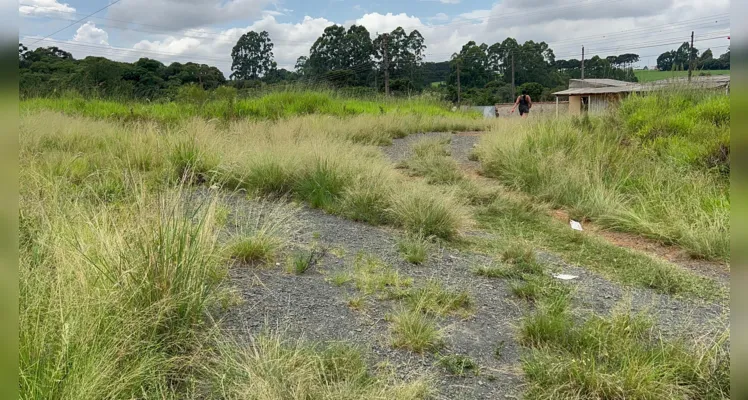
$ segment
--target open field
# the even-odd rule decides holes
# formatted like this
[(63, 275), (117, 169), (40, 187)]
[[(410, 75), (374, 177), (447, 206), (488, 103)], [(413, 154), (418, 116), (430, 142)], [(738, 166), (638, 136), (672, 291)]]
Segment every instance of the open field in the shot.
[[(688, 71), (668, 71), (646, 70), (635, 70), (634, 72), (639, 82), (648, 82), (673, 78), (688, 77)], [(729, 75), (731, 70), (709, 70), (707, 71), (695, 71), (692, 76), (698, 76), (703, 73), (709, 75)]]
[[(148, 120), (169, 123), (174, 123), (194, 117), (209, 119), (234, 120), (238, 119), (271, 120), (308, 115), (326, 115), (340, 117), (346, 117), (360, 115), (407, 115), (423, 117), (445, 117), (454, 115), (446, 105), (427, 99), (416, 98), (410, 99), (364, 100), (343, 96), (331, 91), (292, 90), (275, 92), (252, 98), (237, 98), (235, 91), (217, 91), (211, 92), (195, 90), (176, 101), (147, 103), (143, 102), (123, 102), (101, 99), (86, 99), (72, 92), (56, 98), (31, 98), (21, 102), (21, 111), (56, 110), (68, 114), (128, 121), (137, 120)], [(472, 113), (461, 113), (467, 119), (477, 119), (480, 115)]]
[[(632, 98), (616, 113), (596, 120), (487, 120), (453, 113), (437, 102), (357, 101), (332, 97), (307, 110), (299, 102), (314, 98), (281, 96), (247, 100), (246, 108), (266, 111), (226, 118), (198, 106), (180, 113), (177, 105), (139, 105), (77, 99), (27, 99), (21, 103), (20, 318), (20, 398), (390, 399), (601, 398), (654, 399), (729, 399), (729, 261), (724, 241), (729, 242), (729, 160), (708, 157), (729, 139), (729, 103), (715, 97)], [(562, 211), (599, 227), (702, 257), (697, 260), (667, 259), (645, 249), (612, 243), (592, 228), (574, 232), (557, 214)], [(647, 113), (653, 100), (670, 104), (661, 117)], [(558, 272), (576, 276), (570, 280), (556, 279)]]

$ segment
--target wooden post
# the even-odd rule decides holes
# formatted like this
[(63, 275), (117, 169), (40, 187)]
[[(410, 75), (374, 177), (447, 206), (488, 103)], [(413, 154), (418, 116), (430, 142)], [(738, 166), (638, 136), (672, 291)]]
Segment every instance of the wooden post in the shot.
[(460, 106), (461, 102), (461, 87), (460, 83), (461, 63), (461, 59), (458, 59), (457, 68), (457, 101), (458, 107)]
[(584, 46), (582, 46), (582, 51), (581, 68), (581, 79), (584, 80)]
[(559, 115), (559, 99), (557, 95), (556, 97), (556, 115), (557, 119)]
[(689, 84), (691, 81), (693, 66), (693, 49), (694, 35), (694, 31), (692, 31), (691, 35), (691, 39), (689, 51), (689, 60), (688, 79)]
[(389, 96), (390, 92), (389, 91), (389, 64), (387, 48), (388, 34), (384, 32), (383, 37), (383, 56), (384, 70), (384, 74), (385, 96)]
[(512, 97), (511, 101), (514, 102), (516, 99), (515, 78), (514, 58), (514, 54), (512, 50), (511, 57), (511, 93)]

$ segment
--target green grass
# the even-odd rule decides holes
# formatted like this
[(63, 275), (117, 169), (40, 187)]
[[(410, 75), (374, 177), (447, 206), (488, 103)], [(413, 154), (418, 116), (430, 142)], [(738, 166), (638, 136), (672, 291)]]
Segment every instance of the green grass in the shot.
[(279, 242), (273, 238), (262, 234), (258, 234), (253, 236), (238, 239), (228, 246), (228, 251), (231, 257), (244, 264), (263, 263), (268, 263), (274, 260), (277, 253), (281, 246)]
[[(390, 206), (397, 201), (404, 210), (421, 197), (434, 198), (428, 186), (413, 189), (390, 171), (376, 149), (336, 136), (338, 120), (325, 121), (316, 117), (278, 122), (242, 122), (221, 126), (210, 121), (186, 119), (174, 128), (147, 121), (119, 123), (35, 110), (22, 116), (19, 134), (21, 175), (19, 225), (19, 398), (207, 398), (219, 393), (235, 398), (270, 399), (297, 395), (316, 398), (424, 398), (431, 390), (420, 380), (405, 385), (390, 377), (358, 378), (358, 373), (336, 375), (324, 350), (302, 351), (303, 357), (290, 356), (300, 351), (298, 346), (242, 347), (220, 332), (215, 322), (234, 299), (224, 283), (232, 257), (249, 262), (266, 262), (285, 252), (291, 238), (303, 228), (296, 217), (296, 207), (278, 196), (309, 202), (346, 216), (346, 199), (359, 189), (356, 183), (376, 178), (389, 190), (380, 204), (368, 203), (385, 222), (392, 224)], [(439, 199), (443, 213), (456, 215), (447, 200)], [(408, 281), (404, 278), (393, 281), (404, 287)], [(312, 131), (300, 129), (311, 121)], [(346, 129), (360, 134), (355, 124)]]
[(523, 361), (523, 369), (529, 384), (525, 395), (532, 398), (564, 399), (571, 398), (583, 399), (600, 398), (654, 399), (676, 398), (725, 399), (730, 397), (729, 349), (729, 330), (713, 339), (702, 339), (703, 343), (682, 339), (661, 337), (653, 327), (652, 321), (644, 314), (634, 314), (626, 310), (618, 310), (610, 316), (591, 316), (582, 321), (571, 315), (565, 303), (556, 299), (541, 306), (523, 321), (520, 330), (521, 341), (532, 349)]
[[(688, 77), (688, 71), (668, 71), (646, 70), (635, 70), (634, 72), (639, 82), (648, 82), (666, 79), (685, 77)], [(704, 71), (694, 71), (692, 76), (698, 77), (701, 73), (708, 75), (730, 75), (730, 70), (708, 70)]]
[(345, 343), (334, 343), (318, 345), (296, 341), (284, 340), (279, 334), (265, 334), (254, 339), (248, 348), (239, 348), (235, 345), (218, 347), (219, 356), (214, 364), (208, 368), (205, 374), (212, 387), (212, 394), (219, 393), (224, 397), (233, 399), (266, 400), (293, 398), (330, 399), (341, 398), (359, 400), (414, 400), (431, 398), (434, 392), (426, 379), (414, 379), (407, 382), (394, 382), (391, 374), (380, 373), (367, 365), (366, 353), (361, 349)]
[(617, 109), (602, 117), (569, 118), (542, 120), (527, 124), (511, 124), (492, 134), (483, 136), (479, 148), (484, 173), (499, 180), (511, 188), (529, 193), (537, 199), (566, 209), (577, 218), (588, 218), (606, 228), (639, 234), (665, 243), (681, 246), (695, 257), (720, 260), (729, 260), (729, 213), (730, 209), (729, 186), (729, 99), (723, 95), (681, 90), (626, 98)]
[(368, 254), (359, 253), (355, 259), (351, 275), (356, 288), (364, 294), (369, 295), (376, 294), (383, 298), (398, 298), (404, 295), (412, 284), (412, 279), (407, 277), (402, 276), (399, 272), (378, 258)]
[[(661, 292), (708, 299), (725, 299), (727, 295), (725, 288), (714, 280), (699, 276), (670, 264), (630, 250), (612, 245), (600, 239), (571, 230), (567, 225), (548, 216), (547, 209), (520, 200), (504, 197), (497, 200), (490, 206), (479, 209), (476, 218), (480, 226), (493, 232), (498, 239), (473, 238), (468, 246), (476, 250), (500, 254), (516, 246), (517, 241), (522, 241), (540, 249), (545, 249), (559, 255), (569, 263), (583, 266), (616, 281), (629, 285), (651, 288)], [(525, 273), (536, 273), (538, 266), (521, 262), (507, 265), (494, 265), (482, 266), (477, 269), (476, 274), (490, 277), (515, 278)]]
[[(126, 121), (145, 120), (173, 123), (192, 117), (227, 120), (247, 118), (261, 120), (265, 119), (278, 120), (295, 116), (312, 115), (325, 115), (337, 117), (347, 117), (359, 115), (410, 115), (426, 117), (446, 117), (454, 115), (449, 106), (429, 99), (412, 98), (407, 100), (386, 98), (367, 100), (352, 98), (340, 95), (333, 91), (290, 90), (269, 93), (253, 98), (229, 100), (211, 100), (198, 104), (191, 102), (123, 102), (111, 100), (89, 99), (73, 95), (58, 97), (25, 99), (20, 102), (22, 111), (54, 110), (70, 114), (105, 119), (114, 119)], [(477, 114), (459, 112), (469, 119), (477, 119)]]

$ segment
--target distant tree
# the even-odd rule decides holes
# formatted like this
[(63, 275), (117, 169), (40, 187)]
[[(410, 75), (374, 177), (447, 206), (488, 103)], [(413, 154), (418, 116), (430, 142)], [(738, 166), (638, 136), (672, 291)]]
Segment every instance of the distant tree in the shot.
[(540, 101), (544, 88), (543, 85), (536, 82), (528, 82), (521, 85), (517, 94), (521, 94), (524, 90), (534, 101)]
[(275, 68), (275, 64), (273, 60), (273, 44), (267, 32), (263, 31), (259, 33), (251, 31), (241, 36), (232, 50), (232, 63), (231, 70), (233, 71), (230, 78), (243, 80), (252, 79), (257, 79)]
[(670, 71), (675, 64), (676, 59), (676, 55), (675, 51), (667, 51), (660, 55), (657, 59), (657, 69), (661, 71)]
[(699, 62), (703, 62), (705, 61), (713, 58), (713, 54), (711, 50), (712, 49), (707, 49), (699, 56), (698, 60)]
[(301, 56), (299, 57), (298, 57), (294, 67), (294, 70), (300, 75), (305, 75), (308, 59), (309, 58), (305, 56)]
[(722, 64), (722, 68), (725, 69), (730, 69), (730, 49), (728, 48), (727, 52), (723, 54), (719, 57), (719, 60)]
[(344, 49), (346, 48), (345, 39), (346, 31), (343, 26), (335, 25), (326, 27), (322, 35), (315, 41), (311, 48), (309, 57), (305, 65), (308, 71), (316, 75), (320, 75), (330, 71), (345, 69), (349, 66), (347, 58), (344, 54)]

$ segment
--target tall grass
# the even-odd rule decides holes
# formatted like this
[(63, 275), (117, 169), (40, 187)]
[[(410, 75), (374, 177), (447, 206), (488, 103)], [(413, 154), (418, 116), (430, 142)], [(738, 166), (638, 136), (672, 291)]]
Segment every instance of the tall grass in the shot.
[[(236, 122), (227, 127), (220, 127), (215, 123), (194, 119), (172, 129), (151, 123), (135, 123), (125, 127), (102, 121), (94, 121), (47, 112), (40, 112), (24, 118), (22, 125), (26, 150), (31, 153), (45, 151), (45, 157), (39, 161), (51, 174), (70, 183), (81, 195), (93, 190), (94, 196), (112, 201), (127, 199), (131, 194), (125, 187), (125, 171), (133, 170), (144, 175), (144, 185), (153, 188), (186, 181), (198, 184), (215, 184), (229, 190), (243, 190), (261, 196), (290, 196), (333, 213), (376, 224), (390, 224), (403, 227), (410, 231), (446, 238), (454, 237), (464, 224), (465, 218), (460, 203), (455, 197), (423, 184), (412, 184), (393, 172), (377, 148), (353, 143), (338, 135), (341, 131), (338, 121), (317, 116), (280, 122)], [(356, 134), (368, 129), (366, 125), (351, 123), (347, 128), (349, 133)]]
[(663, 92), (644, 96), (633, 96), (623, 101), (620, 108), (601, 118), (566, 118), (513, 125), (483, 137), (479, 151), (485, 174), (499, 179), (513, 188), (525, 191), (553, 204), (570, 208), (576, 218), (588, 217), (609, 228), (642, 234), (669, 244), (681, 245), (695, 256), (722, 260), (729, 259), (729, 103), (724, 96), (681, 92)]
[[(423, 398), (430, 392), (423, 381), (402, 384), (362, 368), (361, 357), (351, 350), (333, 350), (289, 344), (275, 345), (280, 339), (274, 336), (247, 349), (218, 334), (214, 322), (231, 299), (223, 281), (229, 262), (222, 246), (237, 237), (270, 237), (277, 251), (296, 230), (282, 206), (278, 212), (264, 209), (261, 202), (247, 202), (246, 216), (227, 215), (214, 194), (187, 204), (193, 193), (186, 183), (231, 185), (264, 194), (309, 196), (297, 186), (315, 164), (303, 169), (306, 161), (334, 157), (323, 148), (362, 155), (371, 163), (379, 162), (366, 147), (331, 140), (325, 133), (298, 137), (294, 131), (277, 137), (236, 126), (228, 134), (201, 120), (170, 130), (149, 121), (122, 125), (41, 111), (21, 119), (21, 163), (19, 351), (19, 397), (26, 399), (51, 398), (207, 398), (216, 397), (278, 399), (291, 394), (308, 398)], [(336, 172), (347, 177), (346, 186), (364, 172), (350, 158), (333, 164)], [(316, 147), (306, 158), (301, 149), (291, 156), (281, 157), (281, 149), (294, 143)], [(388, 175), (386, 185), (400, 186), (396, 178)], [(247, 165), (244, 156), (259, 156)], [(387, 215), (386, 204), (378, 212)], [(334, 198), (347, 196), (343, 190)]]
[(60, 111), (69, 114), (128, 121), (133, 120), (150, 120), (168, 123), (176, 123), (186, 118), (195, 117), (226, 120), (245, 119), (263, 120), (267, 119), (276, 120), (305, 115), (323, 115), (339, 117), (349, 117), (359, 115), (378, 115), (383, 114), (399, 116), (411, 115), (429, 118), (462, 116), (466, 123), (481, 123), (480, 116), (474, 113), (452, 112), (446, 104), (423, 98), (401, 99), (360, 99), (347, 97), (330, 90), (292, 90), (272, 92), (258, 97), (240, 99), (228, 98), (205, 99), (205, 101), (153, 102), (127, 102), (99, 99), (86, 99), (71, 93), (60, 97), (22, 99), (21, 109), (25, 111), (37, 111), (41, 109)]
[(717, 335), (695, 341), (676, 338), (663, 338), (653, 326), (653, 322), (647, 316), (620, 309), (608, 317), (592, 316), (581, 322), (568, 311), (565, 299), (555, 298), (540, 305), (539, 309), (524, 320), (521, 329), (521, 341), (532, 349), (522, 364), (529, 382), (527, 396), (534, 398), (560, 399), (573, 398), (585, 399), (600, 398), (655, 399), (675, 398), (696, 399), (730, 399), (730, 384), (729, 329)]

